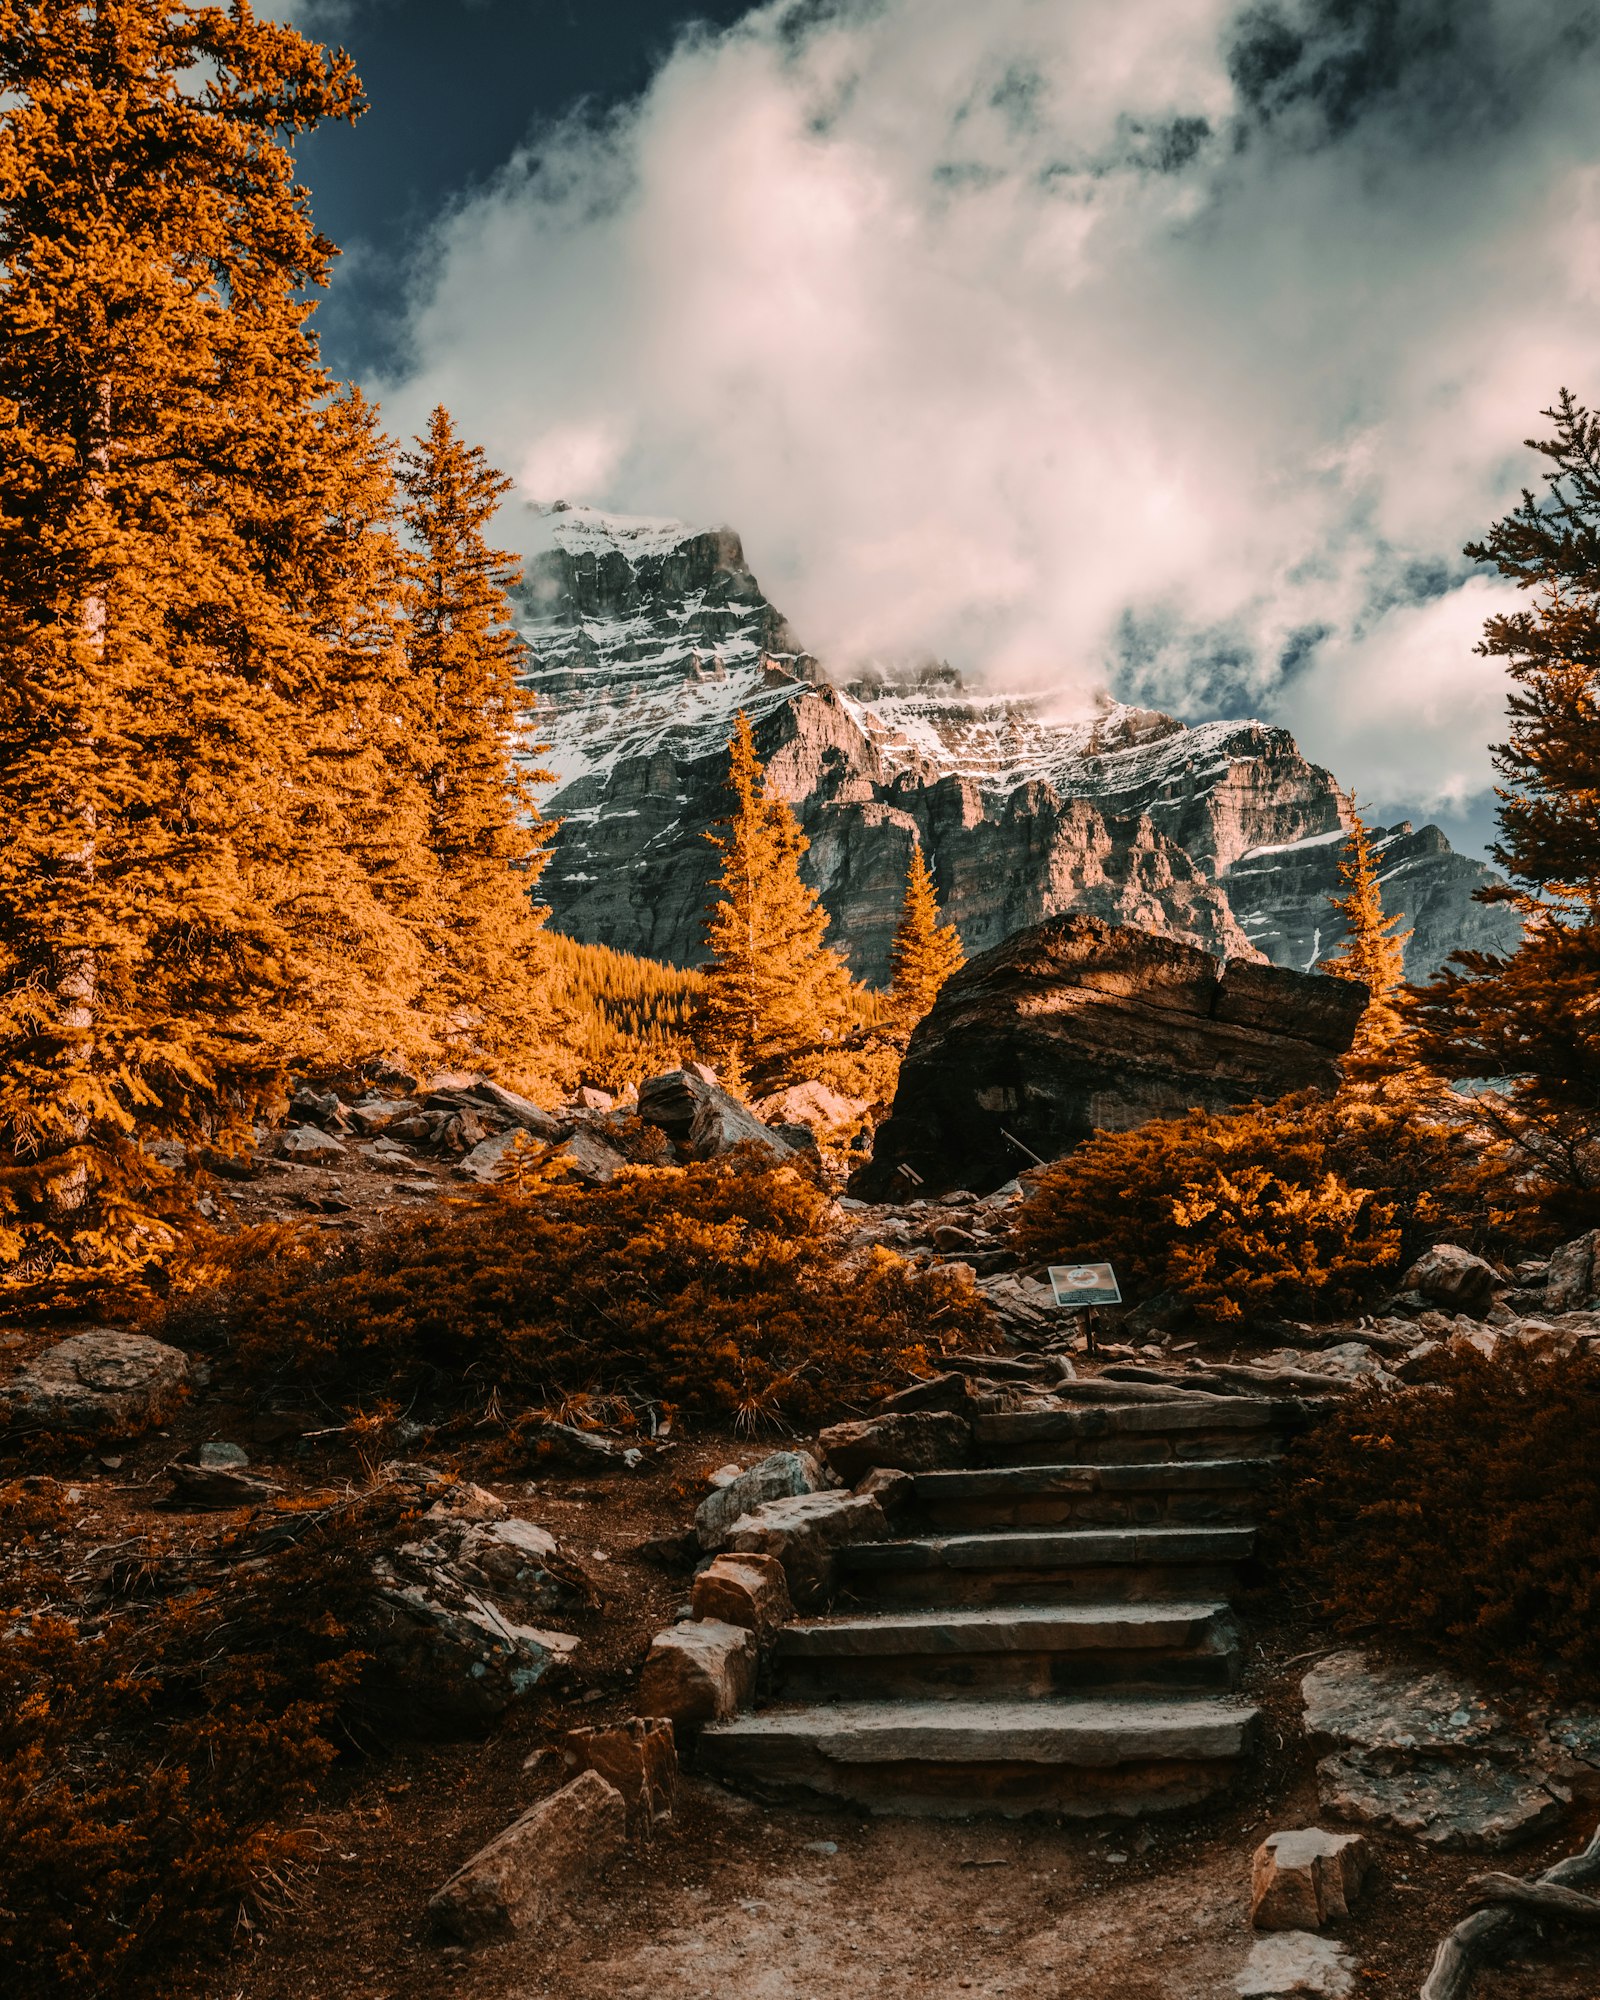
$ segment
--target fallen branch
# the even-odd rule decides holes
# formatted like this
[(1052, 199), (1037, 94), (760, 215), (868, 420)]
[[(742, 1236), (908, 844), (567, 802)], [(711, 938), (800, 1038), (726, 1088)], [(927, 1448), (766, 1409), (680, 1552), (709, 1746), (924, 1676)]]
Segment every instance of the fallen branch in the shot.
[(1479, 1902), (1526, 1910), (1532, 1915), (1585, 1923), (1600, 1923), (1600, 1898), (1541, 1880), (1532, 1881), (1500, 1873), (1491, 1873), (1472, 1879), (1468, 1886), (1475, 1891)]
[[(1431, 1970), (1421, 1990), (1420, 2000), (1464, 2000), (1483, 1961), (1510, 1949), (1524, 1932), (1526, 1925), (1508, 1899), (1497, 1898), (1495, 1907), (1478, 1910), (1458, 1924), (1439, 1946)], [(1565, 1858), (1523, 1888), (1555, 1887), (1566, 1890), (1600, 1878), (1600, 1829), (1579, 1854)], [(1504, 1881), (1516, 1878), (1494, 1877), (1485, 1879)]]

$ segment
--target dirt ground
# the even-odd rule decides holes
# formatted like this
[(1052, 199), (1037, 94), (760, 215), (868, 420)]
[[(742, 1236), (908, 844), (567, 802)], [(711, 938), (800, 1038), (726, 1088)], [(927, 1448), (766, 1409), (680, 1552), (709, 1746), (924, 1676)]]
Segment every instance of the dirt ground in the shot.
[[(87, 1573), (138, 1534), (207, 1537), (245, 1517), (165, 1512), (165, 1466), (205, 1438), (235, 1441), (288, 1494), (349, 1490), (374, 1476), (378, 1458), (398, 1455), (449, 1468), (491, 1487), (520, 1514), (552, 1530), (604, 1580), (606, 1603), (564, 1622), (585, 1640), (574, 1676), (485, 1741), (393, 1744), (337, 1766), (306, 1826), (308, 1857), (272, 1907), (240, 1919), (229, 1955), (171, 1969), (170, 2000), (791, 2000), (957, 2000), (957, 1996), (1038, 1996), (1040, 2000), (1228, 2000), (1248, 1951), (1249, 1856), (1268, 1831), (1318, 1822), (1313, 1763), (1297, 1731), (1299, 1677), (1329, 1641), (1268, 1592), (1243, 1608), (1252, 1655), (1245, 1692), (1268, 1712), (1264, 1752), (1244, 1791), (1223, 1806), (1173, 1819), (1086, 1827), (1045, 1822), (922, 1822), (760, 1805), (685, 1774), (674, 1815), (573, 1898), (565, 1915), (515, 1944), (470, 1953), (438, 1947), (422, 1922), (426, 1898), (466, 1857), (562, 1780), (554, 1748), (568, 1728), (626, 1717), (648, 1639), (686, 1604), (688, 1580), (640, 1545), (685, 1528), (711, 1468), (779, 1444), (705, 1432), (680, 1437), (634, 1474), (509, 1461), (496, 1427), (387, 1442), (342, 1431), (338, 1413), (289, 1399), (261, 1400), (236, 1389), (223, 1374), (199, 1389), (165, 1431), (56, 1468), (74, 1512), (69, 1559)], [(1489, 1865), (1529, 1875), (1583, 1842), (1595, 1819), (1576, 1812), (1556, 1837), (1493, 1862), (1377, 1839), (1378, 1865), (1356, 1912), (1338, 1929), (1361, 1964), (1360, 1992), (1415, 1995), (1439, 1938), (1470, 1906), (1465, 1879)], [(296, 1169), (244, 1191), (251, 1219), (296, 1208), (332, 1232), (365, 1227), (396, 1195), (387, 1178), (352, 1165), (336, 1174)], [(1476, 2000), (1600, 2000), (1600, 1946), (1550, 1949), (1480, 1980)], [(0, 1366), (24, 1361), (51, 1333), (0, 1333)]]

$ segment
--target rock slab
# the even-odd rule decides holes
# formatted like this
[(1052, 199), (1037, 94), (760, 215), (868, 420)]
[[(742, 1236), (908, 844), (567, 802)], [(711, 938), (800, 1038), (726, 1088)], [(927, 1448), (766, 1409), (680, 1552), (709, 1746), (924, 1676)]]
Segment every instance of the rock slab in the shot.
[(626, 1842), (626, 1806), (622, 1793), (593, 1770), (586, 1770), (560, 1791), (531, 1808), (467, 1861), (430, 1899), (426, 1912), (435, 1929), (463, 1944), (476, 1945), (503, 1940), (529, 1928), (566, 1900), (575, 1886), (619, 1852)]
[(741, 1516), (767, 1502), (821, 1491), (828, 1482), (816, 1457), (805, 1451), (775, 1452), (721, 1484), (696, 1509), (695, 1528), (702, 1547), (710, 1551), (720, 1546)]
[(1248, 1960), (1234, 1982), (1235, 1992), (1245, 2000), (1346, 2000), (1356, 1992), (1356, 1964), (1349, 1950), (1333, 1941), (1306, 1932), (1286, 1931), (1258, 1938), (1252, 1946)]
[(1193, 945), (1085, 915), (1066, 915), (1019, 932), (954, 975), (911, 1037), (890, 1118), (878, 1131), (871, 1161), (852, 1178), (851, 1194), (881, 1200), (906, 1190), (909, 1168), (918, 1194), (998, 1188), (1033, 1158), (1055, 1160), (1099, 1130), (1127, 1129), (1198, 1106), (1218, 1110), (1311, 1087), (1332, 1089), (1366, 1003), (1365, 989), (1356, 983), (1243, 960), (1222, 961)]
[(741, 1144), (751, 1144), (779, 1159), (793, 1158), (794, 1150), (749, 1109), (720, 1087), (712, 1070), (697, 1064), (651, 1078), (639, 1086), (638, 1117), (662, 1131), (684, 1159), (706, 1160), (721, 1156)]
[(760, 1640), (769, 1637), (793, 1616), (793, 1607), (782, 1565), (774, 1556), (753, 1553), (717, 1555), (694, 1579), (691, 1604), (695, 1618), (721, 1621), (754, 1632)]
[(117, 1329), (97, 1328), (74, 1334), (45, 1349), (0, 1389), (0, 1427), (86, 1435), (133, 1434), (156, 1425), (173, 1406), (189, 1376), (188, 1358), (179, 1350), (147, 1336)]
[(781, 1562), (793, 1601), (802, 1608), (812, 1608), (831, 1596), (836, 1553), (846, 1545), (889, 1538), (889, 1522), (878, 1500), (870, 1494), (819, 1492), (766, 1502), (737, 1520), (727, 1538), (731, 1550), (771, 1555)]
[(645, 1715), (666, 1718), (679, 1728), (694, 1728), (730, 1718), (746, 1705), (753, 1694), (758, 1655), (755, 1637), (751, 1630), (714, 1619), (701, 1618), (680, 1623), (657, 1635), (647, 1657), (640, 1682), (640, 1706)]
[(954, 1412), (922, 1411), (895, 1413), (833, 1425), (821, 1433), (818, 1444), (833, 1473), (851, 1486), (875, 1468), (915, 1472), (960, 1468), (970, 1462), (972, 1447), (971, 1426), (963, 1416)]

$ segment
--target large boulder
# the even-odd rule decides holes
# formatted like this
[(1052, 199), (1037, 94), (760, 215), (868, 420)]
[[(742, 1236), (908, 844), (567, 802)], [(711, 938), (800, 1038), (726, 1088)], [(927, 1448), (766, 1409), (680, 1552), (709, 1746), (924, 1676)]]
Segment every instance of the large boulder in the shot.
[(1123, 1130), (1195, 1107), (1220, 1109), (1338, 1083), (1337, 1057), (1349, 1048), (1368, 996), (1360, 984), (1239, 959), (1224, 963), (1194, 945), (1081, 915), (1067, 915), (1021, 931), (955, 974), (911, 1037), (890, 1119), (878, 1131), (871, 1161), (852, 1178), (851, 1194), (879, 1200), (912, 1186), (921, 1194), (996, 1188), (1035, 1158), (1053, 1161), (1099, 1130)]
[(1417, 1291), (1441, 1309), (1477, 1317), (1489, 1304), (1498, 1275), (1487, 1261), (1459, 1245), (1444, 1243), (1429, 1248), (1411, 1267), (1402, 1280), (1405, 1289)]
[(159, 1422), (175, 1403), (190, 1372), (184, 1353), (150, 1337), (117, 1329), (96, 1328), (74, 1334), (46, 1348), (8, 1382), (0, 1385), (0, 1429), (42, 1431), (74, 1435), (135, 1434)]
[(681, 1157), (696, 1160), (713, 1159), (747, 1142), (780, 1159), (793, 1158), (795, 1150), (743, 1104), (721, 1088), (713, 1072), (701, 1064), (693, 1064), (646, 1081), (638, 1090), (638, 1117), (669, 1137)]

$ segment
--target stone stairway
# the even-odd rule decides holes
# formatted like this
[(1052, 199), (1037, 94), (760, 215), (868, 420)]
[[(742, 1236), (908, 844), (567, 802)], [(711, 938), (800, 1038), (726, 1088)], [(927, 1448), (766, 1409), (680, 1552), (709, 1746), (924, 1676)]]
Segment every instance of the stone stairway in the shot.
[(987, 1415), (975, 1419), (977, 1469), (918, 1474), (900, 1539), (843, 1548), (833, 1611), (788, 1624), (776, 1637), (768, 1705), (703, 1731), (697, 1761), (710, 1776), (768, 1797), (829, 1797), (882, 1811), (926, 1815), (1127, 1815), (1192, 1805), (1224, 1789), (1250, 1756), (1258, 1712), (1235, 1697), (1242, 1643), (1229, 1601), (1254, 1543), (1253, 1515), (1298, 1404), (1175, 1393), (1169, 1398)]

